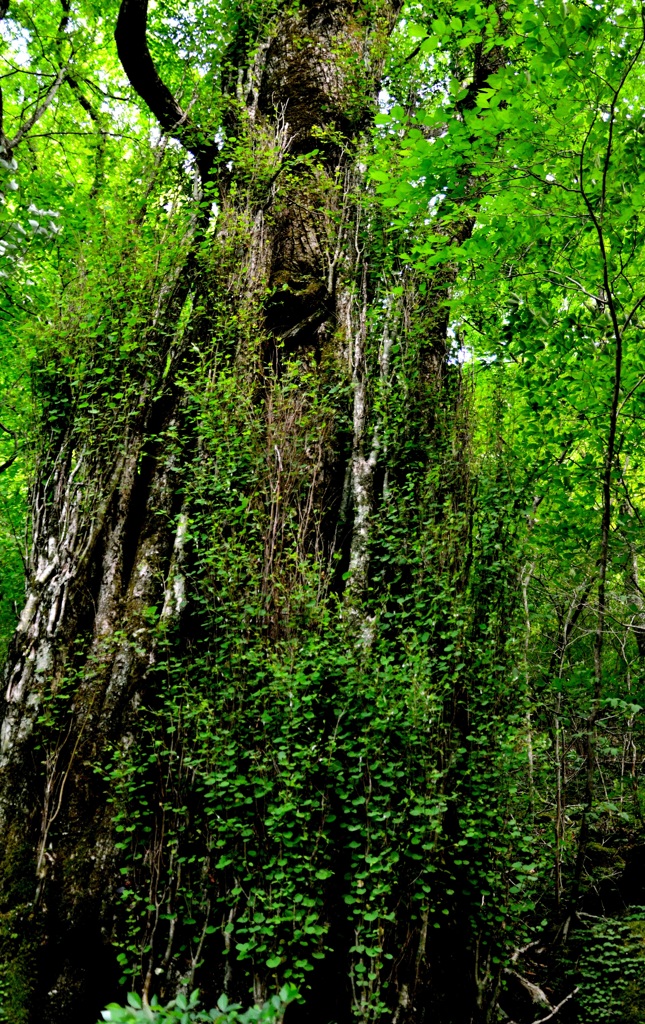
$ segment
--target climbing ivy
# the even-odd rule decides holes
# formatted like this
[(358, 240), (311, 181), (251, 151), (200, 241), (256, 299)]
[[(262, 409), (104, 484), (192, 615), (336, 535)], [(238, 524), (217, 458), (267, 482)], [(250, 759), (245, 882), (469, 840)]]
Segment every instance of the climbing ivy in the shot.
[(160, 1005), (155, 995), (148, 1004), (144, 1005), (140, 997), (133, 993), (128, 995), (128, 1005), (123, 1007), (113, 1004), (101, 1013), (103, 1020), (115, 1024), (131, 1024), (154, 1021), (158, 1024), (170, 1024), (174, 1021), (180, 1024), (210, 1024), (215, 1021), (221, 1024), (277, 1024), (282, 1021), (285, 1009), (297, 996), (296, 990), (291, 986), (286, 985), (281, 989), (279, 995), (273, 997), (261, 1007), (252, 1007), (244, 1011), (240, 1004), (231, 1003), (225, 995), (220, 996), (216, 1007), (208, 1011), (199, 1008), (199, 991), (195, 990), (188, 997), (180, 993), (176, 998), (165, 1005)]
[[(79, 633), (35, 715), (34, 755), (49, 780), (76, 713), (75, 697), (118, 651), (146, 664), (128, 725), (89, 764), (109, 803), (119, 884), (112, 943), (122, 984), (146, 996), (108, 1009), (106, 1020), (280, 1020), (293, 989), (317, 1001), (317, 970), (335, 971), (359, 1021), (403, 1013), (409, 979), (426, 973), (437, 992), (458, 960), (483, 1014), (512, 1013), (510, 978), (538, 975), (553, 1007), (570, 994), (585, 1021), (639, 1020), (640, 913), (606, 917), (605, 905), (639, 903), (638, 884), (627, 884), (642, 822), (643, 603), (641, 590), (643, 489), (642, 392), (642, 12), (637, 4), (459, 3), (406, 5), (391, 33), (375, 32), (373, 50), (387, 52), (378, 112), (349, 162), (346, 140), (336, 126), (314, 126), (310, 152), (291, 154), (275, 125), (260, 136), (240, 68), (261, 68), (277, 6), (156, 4), (149, 25), (155, 59), (170, 87), (190, 93), (229, 189), (223, 203), (210, 179), (200, 194), (194, 165), (129, 93), (110, 43), (117, 6), (83, 3), (62, 30), (43, 5), (20, 4), (3, 23), (12, 63), (5, 88), (5, 124), (23, 125), (63, 54), (68, 72), (32, 135), (1, 168), (0, 314), (10, 327), (2, 343), (0, 437), (0, 634), (8, 644), (22, 599), (29, 480), (49, 481), (68, 459), (89, 535), (110, 523), (122, 486), (114, 467), (131, 457), (137, 502), (149, 500), (150, 465), (164, 463), (168, 498), (156, 518), (174, 539), (165, 599), (113, 628), (88, 663), (92, 631), (79, 611)], [(301, 351), (287, 330), (276, 342), (268, 328), (284, 303), (307, 303), (316, 287), (267, 280), (248, 254), (248, 239), (304, 205), (303, 192), (332, 239), (352, 237), (363, 276), (345, 270), (334, 286), (364, 312), (364, 379), (349, 370), (347, 328), (335, 322), (323, 341)], [(355, 396), (363, 385), (374, 470), (363, 580), (352, 562), (353, 501), (349, 484), (331, 486), (356, 456)], [(343, 114), (353, 123), (365, 120), (366, 71), (350, 36), (332, 47), (338, 67), (350, 71)], [(230, 991), (209, 1013), (178, 992), (200, 984), (209, 998)], [(13, 69), (28, 60), (37, 85), (23, 109), (27, 76)], [(26, 903), (1, 917), (11, 942)], [(7, 1020), (23, 997), (3, 981)], [(272, 996), (263, 1008), (241, 1011), (251, 991)], [(477, 82), (482, 56), (493, 54), (496, 70)], [(362, 13), (361, 30), (383, 15), (377, 3)], [(346, 162), (342, 177), (329, 173), (330, 152)], [(74, 599), (89, 610), (96, 598), (90, 587)], [(45, 877), (48, 849), (43, 841), (37, 861)]]

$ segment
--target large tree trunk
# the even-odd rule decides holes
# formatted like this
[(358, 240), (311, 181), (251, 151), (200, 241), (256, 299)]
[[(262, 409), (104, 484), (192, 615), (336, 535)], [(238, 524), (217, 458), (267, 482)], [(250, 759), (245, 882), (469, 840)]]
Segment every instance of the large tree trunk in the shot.
[[(358, 666), (370, 657), (378, 624), (369, 595), (376, 509), (410, 475), (387, 449), (384, 410), (394, 344), (417, 352), (415, 407), (407, 428), (419, 482), (442, 429), (438, 460), (447, 454), (455, 386), (444, 389), (445, 317), (436, 313), (450, 283), (445, 273), (424, 302), (407, 281), (401, 298), (388, 297), (387, 266), (372, 242), (378, 227), (363, 198), (356, 152), (375, 106), (385, 44), (397, 11), (396, 1), (377, 10), (337, 1), (286, 16), (232, 81), (227, 131), (238, 140), (229, 165), (183, 130), (181, 141), (194, 153), (204, 184), (219, 188), (215, 227), (196, 212), (179, 263), (160, 288), (145, 333), (146, 364), (118, 429), (100, 441), (88, 434), (82, 412), (47, 439), (33, 490), (33, 542), (26, 601), (8, 661), (2, 711), (0, 811), (3, 952), (13, 962), (10, 1001), (13, 1024), (88, 1022), (117, 986), (112, 941), (122, 941), (134, 918), (128, 892), (146, 894), (137, 923), (143, 991), (173, 991), (180, 979), (195, 975), (206, 992), (266, 995), (278, 979), (266, 952), (249, 960), (234, 955), (228, 926), (245, 917), (254, 902), (218, 851), (200, 804), (199, 772), (192, 758), (195, 689), (165, 689), (173, 666), (209, 666), (219, 692), (234, 679), (229, 715), (239, 715), (250, 747), (272, 742), (261, 730), (271, 709), (252, 691), (258, 667), (244, 648), (287, 666), (313, 635), (332, 627)], [(308, 783), (321, 796), (317, 838), (303, 839), (303, 856), (323, 873), (302, 881), (303, 892), (323, 890), (318, 922), (326, 935), (326, 957), (314, 960), (309, 1021), (378, 1016), (378, 985), (389, 976), (389, 1013), (396, 1022), (430, 1020), (433, 1004), (444, 1007), (442, 1022), (452, 1021), (445, 949), (428, 939), (428, 908), (412, 902), (407, 885), (419, 872), (402, 866), (392, 901), (400, 916), (381, 928), (381, 948), (391, 956), (362, 983), (359, 965), (379, 958), (364, 951), (356, 918), (344, 899), (356, 868), (341, 826), (343, 786), (335, 793), (331, 756), (346, 735), (360, 734), (370, 713), (359, 691), (349, 692), (336, 664), (317, 686), (315, 723), (302, 726), (301, 742), (329, 750), (330, 762), (314, 757)], [(453, 481), (434, 503), (436, 522), (446, 517), (446, 500), (461, 524), (449, 544), (466, 549), (468, 476), (454, 450)], [(121, 13), (121, 59), (139, 67), (136, 47), (144, 5), (125, 0)], [(158, 79), (131, 81), (171, 134), (178, 119)], [(484, 1019), (474, 962), (454, 1007), (455, 1020)], [(258, 796), (252, 817), (261, 875), (271, 847), (266, 806)], [(246, 427), (253, 436), (243, 475), (226, 479), (226, 445), (237, 444)], [(389, 579), (392, 600), (414, 591), (414, 552), (409, 569)], [(468, 961), (468, 926), (448, 932), (452, 955)], [(60, 400), (60, 378), (39, 380), (46, 408)], [(131, 752), (138, 767), (130, 789), (118, 771)], [(457, 697), (460, 712), (446, 711), (447, 730), (468, 731), (458, 720), (466, 698)], [(429, 779), (441, 754), (418, 754)], [(172, 706), (178, 718), (155, 756)], [(182, 921), (188, 885), (193, 903)], [(395, 729), (382, 749), (396, 749)], [(201, 559), (208, 542), (217, 554)], [(233, 557), (246, 549), (244, 566)]]

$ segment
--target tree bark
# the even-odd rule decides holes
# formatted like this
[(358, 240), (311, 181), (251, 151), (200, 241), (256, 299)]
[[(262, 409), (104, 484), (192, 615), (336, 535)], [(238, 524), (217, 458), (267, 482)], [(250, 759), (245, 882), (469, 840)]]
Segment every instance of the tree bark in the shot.
[[(161, 287), (145, 338), (151, 357), (118, 438), (93, 446), (78, 416), (49, 438), (32, 490), (33, 536), (26, 602), (9, 655), (1, 714), (0, 809), (3, 955), (14, 964), (10, 1004), (13, 1024), (58, 1024), (91, 1019), (117, 988), (112, 941), (121, 928), (122, 855), (117, 842), (109, 767), (115, 753), (136, 744), (147, 723), (143, 709), (159, 707), (158, 666), (169, 658), (168, 643), (183, 657), (203, 631), (190, 589), (197, 542), (190, 538), (191, 476), (204, 457), (186, 383), (223, 321), (247, 324), (219, 343), (218, 355), (242, 367), (239, 380), (255, 380), (256, 417), (265, 447), (264, 549), (261, 570), (262, 629), (276, 650), (295, 633), (293, 606), (284, 596), (313, 589), (319, 604), (339, 592), (348, 630), (360, 649), (373, 643), (374, 625), (368, 606), (373, 525), (384, 452), (383, 425), (372, 405), (375, 382), (388, 383), (392, 346), (407, 337), (409, 304), (422, 319), (418, 298), (389, 299), (385, 316), (369, 319), (381, 300), (379, 257), (363, 244), (370, 229), (360, 193), (366, 188), (355, 152), (376, 104), (386, 40), (398, 11), (397, 0), (372, 10), (343, 0), (303, 4), (298, 13), (286, 15), (231, 79), (227, 132), (267, 164), (263, 173), (243, 164), (231, 145), (222, 151), (184, 113), (157, 73), (146, 43), (146, 0), (122, 0), (116, 34), (118, 51), (131, 83), (163, 127), (193, 155), (203, 186), (217, 185), (219, 210), (213, 230), (203, 207), (192, 223), (183, 263)], [(413, 928), (401, 919), (389, 939), (403, 950), (389, 976), (394, 981), (391, 1015), (396, 1022), (431, 1020), (433, 995), (442, 985), (429, 966), (428, 915), (425, 911)], [(330, 953), (313, 978), (309, 1020), (327, 1019), (331, 1000), (337, 1020), (351, 1019), (352, 995), (335, 977), (348, 975), (352, 923), (337, 892), (330, 889), (327, 914), (334, 931)], [(168, 989), (195, 971), (208, 938), (209, 897), (200, 942), (190, 955), (177, 953), (181, 925), (150, 912), (141, 979), (147, 996), (160, 972)], [(430, 408), (442, 386), (446, 321), (434, 308), (425, 320), (428, 336), (420, 370), (424, 429), (433, 432), (436, 410)], [(246, 994), (249, 978), (246, 965), (213, 953), (203, 986)], [(297, 385), (303, 379), (331, 382), (341, 395), (336, 408), (316, 411)], [(165, 812), (158, 810), (144, 875), (151, 880), (170, 856), (163, 846)], [(255, 970), (252, 979), (258, 998), (270, 990), (272, 974)], [(59, 381), (40, 376), (45, 406)], [(439, 306), (452, 282), (440, 278), (433, 299)], [(477, 1008), (473, 982), (468, 994), (474, 1020), (486, 1019)], [(371, 1010), (355, 992), (354, 1010), (367, 1019)], [(204, 852), (204, 875), (217, 873)], [(317, 565), (315, 587), (306, 566)], [(481, 65), (476, 88), (487, 80)], [(284, 386), (290, 372), (297, 387)]]

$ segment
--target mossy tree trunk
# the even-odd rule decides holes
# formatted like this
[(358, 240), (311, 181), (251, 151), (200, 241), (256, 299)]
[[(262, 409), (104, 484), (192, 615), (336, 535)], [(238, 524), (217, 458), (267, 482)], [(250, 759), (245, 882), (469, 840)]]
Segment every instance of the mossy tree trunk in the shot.
[[(107, 392), (93, 396), (105, 433), (88, 429), (88, 417), (63, 371), (49, 369), (38, 377), (45, 413), (64, 409), (45, 439), (32, 495), (33, 537), (26, 602), (8, 660), (3, 708), (0, 809), (3, 956), (12, 966), (9, 1001), (14, 1024), (89, 1021), (117, 986), (112, 942), (120, 943), (123, 964), (137, 958), (143, 992), (170, 991), (187, 976), (215, 994), (222, 987), (245, 998), (251, 983), (259, 999), (279, 981), (271, 949), (247, 959), (231, 943), (231, 928), (253, 911), (253, 889), (245, 887), (218, 846), (215, 824), (202, 814), (195, 764), (190, 763), (195, 692), (163, 689), (174, 670), (208, 672), (228, 658), (216, 691), (234, 685), (228, 711), (261, 749), (271, 710), (248, 691), (252, 661), (239, 670), (243, 648), (280, 663), (282, 687), (312, 636), (334, 635), (339, 655), (317, 687), (301, 750), (330, 750), (312, 758), (308, 785), (321, 804), (301, 842), (319, 873), (301, 884), (321, 896), (308, 927), (321, 931), (308, 978), (315, 994), (306, 1019), (368, 1019), (386, 1012), (396, 1022), (429, 1020), (438, 1006), (444, 1022), (488, 1019), (495, 980), (457, 897), (434, 896), (459, 918), (430, 942), (428, 905), (412, 902), (415, 863), (399, 870), (371, 953), (354, 912), (352, 853), (341, 825), (344, 783), (333, 793), (334, 744), (363, 730), (372, 710), (342, 689), (378, 647), (380, 598), (404, 603), (431, 586), (440, 568), (461, 588), (469, 568), (453, 552), (468, 549), (467, 425), (460, 405), (458, 371), (445, 367), (446, 319), (440, 308), (451, 282), (445, 271), (418, 296), (414, 279), (400, 271), (395, 289), (358, 155), (374, 112), (388, 39), (398, 4), (308, 3), (282, 17), (252, 50), (242, 36), (233, 41), (223, 102), (228, 141), (222, 152), (184, 113), (158, 76), (146, 45), (146, 2), (123, 0), (116, 32), (119, 54), (133, 86), (168, 132), (193, 156), (200, 197), (140, 333), (139, 349), (127, 367), (126, 407), (113, 416)], [(467, 693), (457, 690), (443, 702), (443, 724), (428, 735), (422, 777), (433, 778), (471, 729)], [(419, 515), (400, 544), (401, 571), (388, 569), (389, 526), (397, 500), (404, 516), (412, 493)], [(393, 352), (408, 352), (408, 422), (392, 425)], [(256, 778), (249, 833), (240, 843), (269, 847), (270, 814)], [(423, 485), (439, 465), (429, 516), (445, 547), (423, 556)], [(431, 796), (449, 843), (461, 830), (447, 813), (449, 772)], [(156, 761), (157, 728), (171, 705), (178, 717)], [(495, 63), (479, 54), (472, 89), (480, 88)], [(133, 892), (147, 893), (138, 921), (126, 921)], [(372, 768), (359, 769), (363, 806), (369, 806)], [(437, 869), (452, 877), (438, 842)], [(401, 642), (387, 625), (382, 636), (398, 650)], [(139, 775), (122, 770), (132, 750)], [(373, 551), (381, 551), (380, 576), (373, 568)], [(317, 863), (323, 836), (327, 860)]]

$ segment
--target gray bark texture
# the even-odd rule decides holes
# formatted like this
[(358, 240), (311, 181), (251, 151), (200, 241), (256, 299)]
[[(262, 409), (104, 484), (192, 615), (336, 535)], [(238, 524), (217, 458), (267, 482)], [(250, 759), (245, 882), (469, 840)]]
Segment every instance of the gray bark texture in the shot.
[[(370, 408), (369, 372), (387, 382), (393, 342), (425, 321), (427, 336), (419, 402), (438, 392), (443, 372), (445, 315), (415, 299), (386, 300), (373, 371), (368, 370), (368, 308), (374, 297), (368, 256), (359, 245), (365, 214), (357, 197), (365, 186), (356, 159), (356, 147), (375, 110), (387, 38), (397, 13), (396, 0), (373, 12), (343, 0), (303, 4), (298, 13), (287, 15), (232, 77), (230, 130), (273, 160), (274, 172), (254, 184), (217, 162), (217, 146), (205, 144), (157, 75), (146, 46), (146, 3), (123, 0), (116, 34), (119, 53), (132, 83), (164, 128), (193, 154), (203, 184), (217, 187), (219, 215), (210, 243), (230, 253), (216, 268), (204, 264), (204, 220), (195, 217), (183, 264), (162, 290), (147, 334), (156, 357), (117, 441), (93, 448), (79, 436), (73, 420), (51, 439), (42, 455), (32, 493), (33, 538), (25, 604), (8, 659), (1, 703), (0, 804), (1, 953), (12, 965), (12, 1024), (90, 1024), (115, 989), (117, 975), (111, 941), (118, 926), (119, 852), (115, 845), (112, 798), (102, 769), (112, 750), (128, 748), (142, 724), (142, 708), (154, 703), (154, 671), (159, 652), (149, 610), (155, 608), (180, 631), (189, 594), (185, 465), (200, 456), (180, 377), (190, 371), (194, 348), (205, 345), (215, 301), (224, 296), (229, 314), (255, 315), (267, 375), (260, 415), (264, 425), (269, 512), (262, 577), (269, 635), (278, 641), (286, 629), (282, 596), (298, 579), (292, 539), (285, 526), (285, 509), (297, 507), (300, 524), (295, 554), (316, 552), (327, 588), (334, 586), (333, 555), (350, 571), (343, 599), (360, 644), (371, 643), (372, 623), (360, 608), (369, 580), (369, 555), (378, 468), (384, 457), (382, 429)], [(288, 401), (273, 391), (286, 358), (299, 358), (312, 373), (335, 372), (349, 387), (344, 429), (333, 415), (321, 418), (317, 446), (308, 450), (298, 398)], [(393, 974), (397, 996), (392, 1019), (398, 1023), (426, 1019), (428, 917), (412, 932), (402, 923), (402, 951)], [(231, 965), (213, 967), (214, 986), (231, 984)], [(320, 991), (332, 983), (342, 963), (321, 968)], [(178, 326), (188, 306), (202, 310), (182, 332)], [(450, 282), (442, 279), (428, 305), (439, 302)], [(474, 88), (484, 83), (491, 68), (481, 67)], [(433, 409), (424, 411), (427, 432), (433, 431)], [(258, 978), (257, 995), (266, 991), (266, 979)]]
[[(145, 609), (159, 605), (170, 618), (181, 612), (185, 600), (182, 567), (184, 526), (175, 455), (159, 439), (174, 429), (192, 446), (180, 392), (170, 376), (163, 387), (144, 387), (119, 444), (97, 453), (81, 446), (72, 421), (42, 456), (32, 494), (33, 536), (25, 604), (8, 659), (1, 707), (0, 812), (3, 952), (14, 964), (10, 1005), (15, 1007), (15, 1024), (90, 1021), (114, 990), (115, 970), (110, 946), (119, 878), (109, 795), (97, 769), (112, 746), (129, 743), (141, 702), (148, 700), (155, 648)], [(357, 212), (349, 194), (356, 181), (352, 152), (357, 136), (373, 112), (385, 39), (395, 12), (392, 6), (372, 20), (352, 3), (306, 4), (299, 14), (284, 18), (233, 86), (245, 103), (238, 126), (258, 148), (274, 147), (277, 171), (263, 196), (231, 195), (236, 172), (219, 174), (222, 232), (228, 221), (246, 219), (247, 233), (226, 283), (232, 307), (248, 305), (268, 289), (275, 297), (264, 309), (265, 359), (279, 375), (282, 354), (298, 352), (319, 362), (323, 348), (339, 344), (336, 324), (342, 320), (342, 354), (353, 366), (357, 392), (352, 480), (359, 524), (352, 551), (356, 575), (362, 574), (369, 493), (368, 471), (360, 466), (366, 412), (361, 392), (363, 296), (350, 294), (360, 255), (352, 248)], [(205, 152), (190, 140), (190, 125), (174, 129), (182, 114), (149, 62), (139, 60), (145, 41), (146, 4), (125, 1), (118, 21), (117, 42), (126, 70), (139, 69), (132, 82), (165, 127), (195, 153), (203, 178), (218, 178), (212, 166), (215, 146)], [(174, 329), (189, 294), (208, 298), (211, 282), (199, 278), (190, 249), (183, 269), (160, 297), (156, 330), (160, 372), (170, 358), (174, 369), (185, 368), (193, 332), (176, 342)], [(340, 507), (344, 473), (321, 449), (303, 522), (302, 544), (319, 543), (328, 559), (336, 526), (317, 527), (323, 511)], [(298, 428), (298, 410), (273, 407), (269, 387), (265, 410), (277, 457), (268, 459), (274, 490), (285, 489), (289, 443)], [(280, 558), (280, 506), (276, 503), (272, 535), (267, 538), (266, 587), (274, 586)], [(279, 173), (286, 159), (315, 149), (325, 151), (321, 171), (303, 162), (286, 176)], [(341, 47), (364, 77), (360, 87), (338, 63)], [(272, 629), (280, 631), (277, 611)]]

